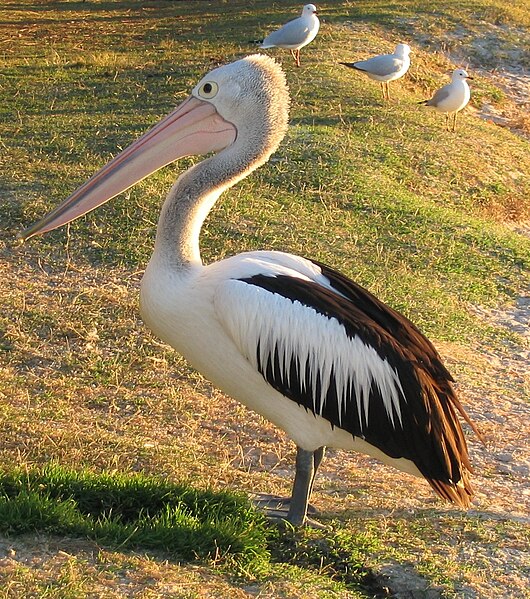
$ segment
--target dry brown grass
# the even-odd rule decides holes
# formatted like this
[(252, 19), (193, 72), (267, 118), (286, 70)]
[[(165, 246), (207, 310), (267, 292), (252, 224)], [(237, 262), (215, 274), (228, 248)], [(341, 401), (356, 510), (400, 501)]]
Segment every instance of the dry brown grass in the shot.
[(112, 599), (131, 597), (142, 599), (152, 599), (164, 597), (172, 597), (182, 599), (217, 599), (221, 597), (243, 599), (251, 596), (243, 589), (235, 586), (205, 566), (181, 565), (167, 561), (163, 556), (147, 556), (127, 554), (103, 549), (90, 542), (37, 535), (29, 535), (14, 539), (0, 538), (0, 599), (36, 598), (41, 597), (63, 598), (98, 597)]

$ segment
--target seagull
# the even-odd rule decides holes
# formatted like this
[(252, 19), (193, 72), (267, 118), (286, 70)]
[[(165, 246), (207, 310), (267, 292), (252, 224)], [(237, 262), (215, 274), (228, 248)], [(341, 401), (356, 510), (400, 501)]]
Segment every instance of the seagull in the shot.
[(301, 16), (287, 23), (279, 29), (268, 35), (262, 42), (260, 47), (264, 49), (274, 47), (289, 49), (296, 63), (296, 67), (300, 67), (300, 49), (314, 40), (319, 30), (320, 23), (317, 14), (316, 6), (312, 4), (308, 4), (303, 7)]
[(467, 80), (472, 79), (464, 69), (457, 69), (452, 72), (451, 83), (445, 85), (436, 91), (431, 99), (418, 102), (421, 104), (434, 107), (439, 112), (445, 113), (446, 121), (446, 128), (449, 132), (449, 118), (452, 112), (453, 116), (452, 132), (456, 131), (457, 113), (467, 105), (470, 99), (470, 89)]
[(366, 453), (402, 471), (426, 478), (438, 495), (459, 505), (468, 506), (473, 492), (469, 481), (470, 465), (465, 437), (457, 413), (470, 422), (452, 386), (452, 379), (430, 341), (407, 319), (346, 276), (318, 261), (278, 251), (248, 251), (207, 265), (202, 262), (199, 247), (200, 228), (220, 195), (267, 161), (286, 134), (290, 99), (284, 73), (274, 60), (264, 55), (253, 55), (211, 71), (193, 89), (190, 96), (163, 120), (116, 156), (46, 216), (21, 234), (22, 240), (55, 229), (98, 207), (165, 165), (185, 156), (212, 154), (180, 175), (162, 205), (153, 252), (141, 282), (140, 309), (145, 324), (160, 338), (175, 349), (217, 387), (284, 430), (297, 446), (293, 495), (283, 503), (285, 519), (297, 527), (306, 521), (309, 497), (326, 446)]
[(369, 78), (381, 82), (382, 91), (384, 99), (390, 100), (389, 86), (389, 82), (400, 78), (408, 71), (410, 64), (410, 55), (411, 50), (408, 44), (401, 43), (397, 45), (393, 54), (379, 55), (366, 60), (351, 63), (341, 62), (340, 64), (366, 73)]

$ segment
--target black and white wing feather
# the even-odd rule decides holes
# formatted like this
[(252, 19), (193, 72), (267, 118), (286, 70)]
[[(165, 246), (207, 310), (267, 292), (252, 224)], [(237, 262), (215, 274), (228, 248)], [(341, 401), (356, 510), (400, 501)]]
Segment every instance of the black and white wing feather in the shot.
[(343, 275), (319, 263), (311, 262), (316, 276), (284, 274), (280, 271), (259, 273), (225, 282), (223, 306), (232, 306), (221, 318), (226, 329), (240, 350), (271, 386), (309, 411), (328, 420), (331, 426), (340, 428), (364, 440), (392, 458), (404, 458), (412, 461), (440, 495), (461, 505), (467, 505), (472, 492), (466, 475), (470, 467), (465, 439), (456, 412), (460, 412), (468, 420), (453, 390), (451, 377), (433, 346), (411, 322)]

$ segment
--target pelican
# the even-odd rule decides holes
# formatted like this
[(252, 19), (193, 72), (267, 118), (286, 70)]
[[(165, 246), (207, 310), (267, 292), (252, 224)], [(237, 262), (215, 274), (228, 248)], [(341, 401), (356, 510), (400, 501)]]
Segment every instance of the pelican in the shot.
[(421, 104), (433, 107), (440, 112), (445, 113), (446, 128), (449, 132), (449, 123), (450, 115), (453, 114), (452, 131), (456, 131), (457, 113), (467, 105), (470, 99), (470, 89), (467, 80), (472, 79), (464, 69), (457, 69), (452, 72), (451, 82), (438, 89), (430, 99), (419, 102)]
[(52, 230), (90, 211), (165, 165), (185, 155), (215, 153), (179, 176), (162, 206), (153, 252), (142, 280), (140, 296), (141, 316), (154, 333), (175, 349), (217, 387), (284, 430), (298, 447), (292, 496), (285, 506), (285, 518), (295, 526), (304, 523), (315, 475), (326, 446), (363, 452), (406, 472), (425, 477), (439, 496), (465, 507), (473, 494), (469, 480), (470, 465), (466, 443), (457, 412), (470, 422), (453, 390), (452, 379), (433, 346), (411, 322), (341, 273), (318, 262), (279, 251), (251, 251), (204, 266), (199, 249), (199, 235), (204, 220), (221, 194), (268, 160), (284, 136), (288, 123), (289, 95), (284, 74), (277, 63), (265, 55), (253, 55), (211, 71), (193, 89), (190, 96), (168, 116), (115, 157), (55, 209), (21, 234), (22, 240)]
[(300, 67), (300, 49), (314, 40), (319, 30), (320, 24), (317, 14), (316, 6), (312, 4), (308, 4), (303, 7), (301, 16), (288, 22), (284, 26), (268, 35), (262, 42), (260, 47), (266, 49), (266, 48), (277, 47), (289, 49), (295, 61), (297, 67)]
[(410, 64), (410, 54), (411, 50), (409, 45), (401, 43), (396, 46), (393, 54), (379, 55), (366, 60), (351, 63), (341, 62), (342, 65), (364, 72), (370, 78), (377, 81), (380, 81), (384, 100), (390, 100), (389, 83), (403, 76), (408, 71)]

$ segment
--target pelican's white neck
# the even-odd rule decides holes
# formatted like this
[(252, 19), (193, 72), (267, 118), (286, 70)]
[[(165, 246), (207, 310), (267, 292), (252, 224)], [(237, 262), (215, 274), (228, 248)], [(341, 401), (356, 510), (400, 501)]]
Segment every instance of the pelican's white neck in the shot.
[[(154, 252), (151, 261), (173, 270), (184, 270), (190, 266), (202, 264), (199, 246), (200, 231), (204, 222), (220, 195), (268, 159), (273, 147), (268, 151), (258, 145), (235, 142), (232, 146), (190, 168), (180, 176), (170, 191), (163, 205), (158, 223)], [(249, 146), (253, 146), (253, 151), (249, 151)]]
[(181, 175), (171, 189), (163, 205), (158, 222), (156, 239), (153, 255), (151, 260), (174, 270), (185, 269), (188, 265), (201, 264), (199, 241), (201, 228), (210, 211), (223, 191), (233, 184), (231, 180), (213, 180), (208, 176), (211, 170), (209, 166), (211, 158), (196, 165)]

